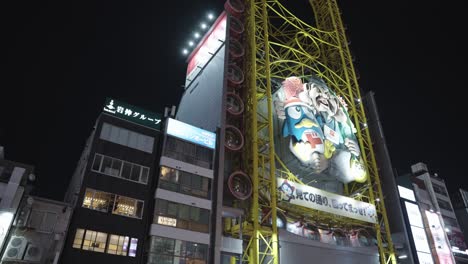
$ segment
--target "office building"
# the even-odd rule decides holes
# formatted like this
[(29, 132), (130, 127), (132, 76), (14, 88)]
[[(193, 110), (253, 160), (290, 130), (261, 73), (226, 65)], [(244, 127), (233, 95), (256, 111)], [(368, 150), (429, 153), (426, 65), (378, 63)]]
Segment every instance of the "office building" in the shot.
[(65, 201), (71, 204), (74, 210), (60, 263), (142, 263), (145, 257), (145, 250), (151, 218), (153, 212), (154, 188), (159, 170), (159, 142), (161, 126), (161, 115), (113, 99), (107, 98), (103, 110), (99, 116), (79, 160), (65, 197)]
[[(452, 202), (453, 208), (457, 217), (458, 223), (463, 234), (464, 238), (468, 238), (468, 191), (465, 190), (460, 188), (457, 192), (453, 194), (451, 198)], [(459, 248), (455, 248), (454, 251), (456, 252), (461, 249)]]

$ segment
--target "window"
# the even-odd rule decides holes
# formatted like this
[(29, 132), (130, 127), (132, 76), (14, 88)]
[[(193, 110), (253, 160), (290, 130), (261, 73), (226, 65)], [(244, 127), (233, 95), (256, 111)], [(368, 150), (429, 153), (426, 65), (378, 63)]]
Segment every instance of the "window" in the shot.
[(82, 249), (85, 250), (100, 252), (104, 252), (106, 245), (107, 238), (107, 234), (106, 233), (98, 232), (90, 230), (86, 230), (83, 243)]
[(150, 264), (156, 264), (188, 263), (207, 264), (207, 255), (208, 247), (207, 245), (191, 242), (161, 237), (152, 236), (150, 246), (148, 262)]
[(135, 257), (136, 255), (138, 240), (137, 238), (131, 238), (129, 253), (130, 258), (131, 257)]
[(128, 248), (129, 238), (128, 236), (110, 235), (109, 242), (106, 253), (111, 254), (126, 256)]
[(125, 146), (143, 151), (149, 153), (153, 153), (154, 137), (148, 136), (122, 128), (117, 126), (111, 125), (107, 123), (103, 123), (100, 136), (101, 139)]
[(115, 214), (131, 217), (142, 218), (144, 202), (140, 200), (128, 197), (122, 196), (87, 188), (84, 197), (82, 206), (86, 208), (103, 212), (111, 212)]
[(438, 198), (437, 197), (437, 201), (438, 203), (440, 208), (450, 211), (452, 211), (452, 209), (450, 203), (442, 200)]
[(433, 184), (433, 188), (435, 192), (439, 194), (444, 196), (448, 196), (446, 191), (444, 187), (440, 185), (436, 184), (433, 183), (432, 186)]
[(160, 180), (159, 187), (163, 189), (199, 197), (207, 199), (210, 199), (210, 191), (211, 179), (205, 177), (190, 173), (163, 166), (162, 165), (160, 173)]
[(115, 214), (132, 217), (141, 218), (142, 218), (143, 206), (143, 201), (123, 196), (121, 196), (117, 195), (115, 201), (113, 208), (113, 214)]
[(202, 167), (212, 169), (213, 157), (213, 150), (191, 143), (169, 136), (168, 135), (166, 143), (165, 151), (164, 155), (168, 157)]
[(149, 172), (149, 168), (147, 167), (125, 161), (96, 153), (92, 167), (92, 170), (103, 174), (120, 178), (133, 181), (144, 184), (148, 184)]
[(104, 192), (91, 189), (87, 188), (85, 192), (85, 196), (84, 197), (82, 206), (86, 208), (104, 212), (108, 212), (110, 207), (114, 202), (114, 195), (109, 193)]
[(73, 244), (73, 248), (81, 248), (83, 240), (85, 230), (83, 229), (77, 229), (74, 240)]
[(116, 255), (135, 257), (136, 256), (138, 239), (120, 235), (104, 233), (90, 230), (81, 229), (77, 228), (73, 244), (73, 248), (97, 252), (99, 252)]
[(156, 199), (155, 216), (154, 223), (164, 225), (195, 231), (199, 232), (208, 233), (209, 229), (209, 221), (210, 211), (206, 209), (191, 206), (183, 204), (176, 203), (161, 199)]

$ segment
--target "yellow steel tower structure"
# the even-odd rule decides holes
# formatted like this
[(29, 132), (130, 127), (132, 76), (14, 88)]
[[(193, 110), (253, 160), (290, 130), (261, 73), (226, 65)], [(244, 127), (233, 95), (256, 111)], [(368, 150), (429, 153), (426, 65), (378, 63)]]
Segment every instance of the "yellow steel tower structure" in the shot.
[[(247, 82), (244, 96), (246, 104), (247, 115), (245, 121), (247, 143), (244, 149), (244, 165), (253, 181), (253, 193), (250, 205), (250, 217), (242, 223), (243, 237), (246, 242), (246, 247), (242, 259), (243, 263), (279, 263), (277, 216), (279, 210), (277, 198), (276, 178), (281, 177), (301, 183), (283, 164), (275, 153), (273, 123), (272, 78), (283, 79), (292, 76), (320, 76), (339, 95), (344, 99), (348, 106), (350, 116), (356, 126), (358, 139), (369, 177), (366, 183), (352, 183), (345, 186), (345, 194), (359, 193), (358, 199), (375, 205), (378, 215), (378, 222), (374, 225), (327, 214), (309, 209), (291, 206), (291, 210), (307, 219), (320, 219), (340, 224), (366, 226), (375, 230), (381, 263), (396, 263), (378, 172), (363, 106), (360, 102), (361, 94), (336, 0), (310, 0), (316, 23), (315, 28), (298, 19), (277, 0), (247, 0), (245, 4), (246, 8), (246, 39), (247, 55), (244, 66)], [(232, 228), (233, 233), (241, 227), (237, 226)]]

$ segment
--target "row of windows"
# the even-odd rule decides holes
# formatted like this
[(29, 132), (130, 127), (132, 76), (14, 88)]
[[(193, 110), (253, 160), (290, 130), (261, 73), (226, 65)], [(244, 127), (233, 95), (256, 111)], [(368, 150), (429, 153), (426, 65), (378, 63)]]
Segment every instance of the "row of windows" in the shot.
[(210, 212), (209, 210), (173, 202), (161, 199), (156, 199), (155, 215), (154, 219), (154, 223), (159, 224), (166, 225), (189, 230), (200, 232), (209, 233), (209, 220)]
[(191, 143), (169, 136), (168, 135), (166, 142), (165, 150), (164, 155), (171, 158), (209, 169), (212, 169), (213, 157), (213, 150)]
[(152, 236), (148, 261), (148, 264), (180, 264), (184, 263), (205, 264), (207, 263), (207, 259), (208, 245), (196, 243), (167, 238)]
[(438, 202), (440, 208), (450, 211), (452, 211), (452, 209), (450, 203), (446, 201), (440, 200), (442, 199), (437, 198), (437, 202)]
[(147, 167), (125, 161), (96, 153), (93, 161), (92, 170), (104, 174), (124, 179), (141, 183), (147, 184), (149, 175), (149, 168)]
[(160, 188), (180, 193), (186, 194), (203, 198), (210, 199), (210, 189), (211, 179), (194, 174), (162, 166), (161, 170), (159, 186)]
[(93, 230), (77, 229), (76, 232), (73, 244), (73, 248), (110, 254), (117, 255), (134, 257), (136, 256), (138, 240), (137, 238), (131, 238), (127, 236), (123, 236), (94, 231)]
[(435, 192), (444, 196), (448, 196), (448, 195), (444, 187), (433, 183), (432, 185)]
[(114, 214), (137, 218), (142, 218), (144, 203), (143, 201), (124, 196), (114, 194), (87, 188), (84, 197), (82, 206), (86, 208), (103, 212), (111, 212)]
[(103, 123), (102, 129), (100, 134), (100, 138), (111, 142), (125, 146), (143, 151), (149, 153), (153, 153), (154, 138), (149, 136), (148, 136), (135, 132), (113, 125), (107, 123)]

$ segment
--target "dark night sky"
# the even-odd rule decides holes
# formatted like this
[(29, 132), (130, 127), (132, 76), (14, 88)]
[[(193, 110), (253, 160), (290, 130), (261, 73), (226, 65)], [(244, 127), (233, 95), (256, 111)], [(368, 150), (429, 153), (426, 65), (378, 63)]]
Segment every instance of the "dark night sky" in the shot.
[[(61, 199), (106, 96), (113, 97), (155, 112), (162, 112), (165, 106), (179, 104), (186, 64), (180, 52), (193, 30), (210, 9), (217, 15), (222, 11), (224, 1), (188, 1), (155, 1), (73, 1), (7, 1), (0, 9), (3, 50), (1, 59), (0, 114), (0, 145), (5, 146), (7, 159), (35, 165), (38, 179), (36, 193), (50, 198)], [(360, 84), (363, 91), (374, 90), (394, 167), (400, 172), (409, 172), (411, 164), (420, 161), (427, 163), (430, 170), (444, 178), (452, 190), (458, 186), (468, 188), (463, 152), (468, 146), (463, 134), (466, 120), (464, 98), (460, 93), (467, 87), (464, 80), (467, 68), (463, 62), (467, 59), (464, 38), (465, 18), (461, 1), (339, 1), (352, 43), (351, 48), (356, 58), (355, 65), (361, 75)], [(300, 16), (310, 16), (312, 12), (306, 0), (297, 1), (294, 8), (301, 11)]]

